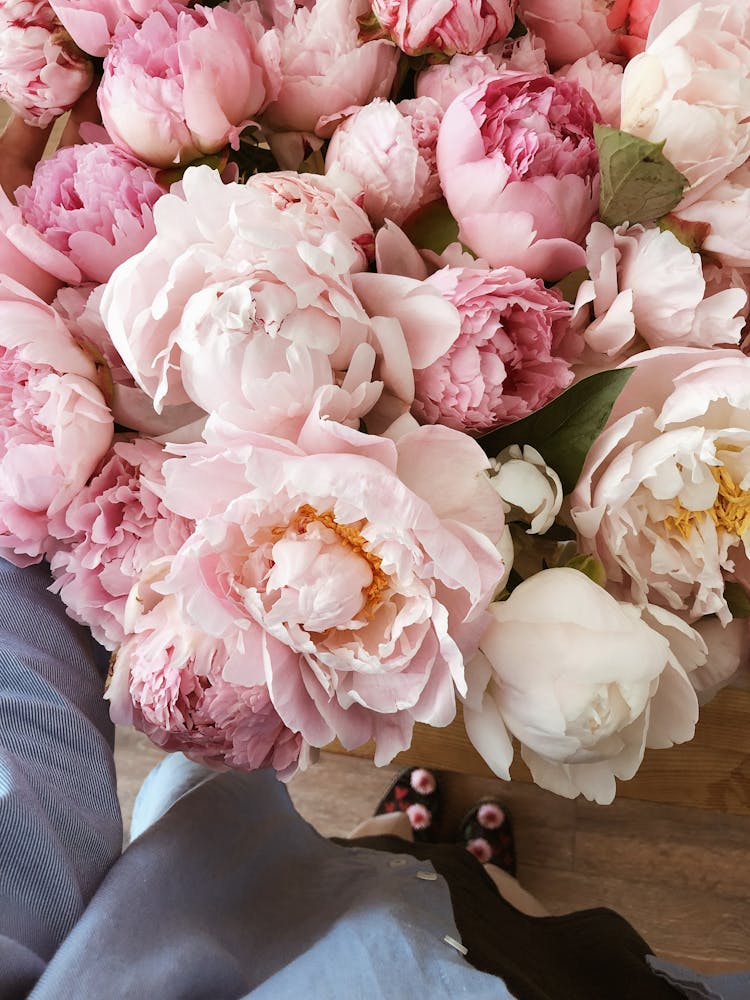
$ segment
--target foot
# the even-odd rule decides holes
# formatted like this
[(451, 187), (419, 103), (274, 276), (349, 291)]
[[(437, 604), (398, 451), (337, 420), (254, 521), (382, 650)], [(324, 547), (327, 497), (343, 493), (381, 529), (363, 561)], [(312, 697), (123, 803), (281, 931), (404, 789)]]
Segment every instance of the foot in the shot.
[(464, 818), (459, 829), (459, 842), (483, 864), (494, 864), (515, 877), (516, 871), (516, 859), (511, 816), (505, 807), (496, 799), (488, 798), (482, 800), (473, 807)]
[(396, 777), (377, 807), (375, 815), (386, 814), (401, 811), (407, 815), (416, 842), (435, 842), (438, 838), (438, 831), (442, 808), (441, 796), (437, 777), (434, 772), (422, 767), (411, 767), (400, 772)]

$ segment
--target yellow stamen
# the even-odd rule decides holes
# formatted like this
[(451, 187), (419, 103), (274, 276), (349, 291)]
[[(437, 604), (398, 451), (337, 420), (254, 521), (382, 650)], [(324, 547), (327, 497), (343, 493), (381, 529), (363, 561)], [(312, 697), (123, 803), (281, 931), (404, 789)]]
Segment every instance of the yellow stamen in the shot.
[(368, 562), (372, 575), (372, 581), (364, 591), (365, 601), (362, 610), (367, 618), (372, 619), (382, 593), (389, 585), (387, 574), (381, 569), (382, 559), (366, 548), (367, 542), (360, 530), (366, 523), (365, 519), (347, 524), (341, 524), (336, 521), (332, 509), (321, 513), (309, 504), (305, 504), (298, 509), (295, 519), (292, 523), (299, 533), (303, 533), (309, 523), (316, 521), (334, 532), (345, 546), (358, 554)]
[(710, 517), (718, 530), (727, 532), (738, 537), (743, 537), (750, 529), (750, 491), (741, 489), (733, 480), (725, 466), (711, 467), (710, 471), (719, 486), (716, 499), (710, 508), (700, 511), (692, 511), (682, 506), (675, 497), (676, 514), (667, 516), (664, 520), (665, 527), (669, 530), (674, 530), (687, 540), (695, 526), (700, 524), (706, 516)]

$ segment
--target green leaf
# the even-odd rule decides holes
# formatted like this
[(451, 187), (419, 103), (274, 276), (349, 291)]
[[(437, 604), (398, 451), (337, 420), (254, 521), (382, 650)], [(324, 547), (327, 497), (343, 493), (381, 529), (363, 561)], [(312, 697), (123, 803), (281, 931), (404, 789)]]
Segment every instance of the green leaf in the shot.
[(403, 227), (404, 231), (414, 245), (421, 249), (428, 249), (441, 254), (449, 244), (459, 241), (459, 228), (457, 222), (450, 212), (447, 203), (442, 199), (430, 203), (419, 210), (406, 220)]
[(601, 562), (591, 555), (580, 553), (565, 564), (567, 567), (575, 569), (581, 572), (598, 585), (604, 587), (607, 581), (606, 573)]
[(750, 618), (750, 596), (741, 584), (734, 582), (726, 582), (724, 589), (724, 596), (729, 609), (733, 617), (743, 619)]
[(606, 423), (617, 398), (632, 373), (632, 368), (605, 371), (592, 375), (575, 384), (544, 407), (525, 418), (500, 428), (478, 438), (478, 442), (490, 457), (494, 457), (511, 444), (532, 445), (560, 477), (565, 493), (569, 493), (577, 481), (591, 445)]
[(626, 221), (631, 224), (651, 222), (669, 213), (680, 201), (688, 181), (662, 153), (664, 142), (656, 144), (610, 127), (596, 124), (593, 130), (599, 151), (601, 179), (599, 213), (601, 221), (612, 228)]

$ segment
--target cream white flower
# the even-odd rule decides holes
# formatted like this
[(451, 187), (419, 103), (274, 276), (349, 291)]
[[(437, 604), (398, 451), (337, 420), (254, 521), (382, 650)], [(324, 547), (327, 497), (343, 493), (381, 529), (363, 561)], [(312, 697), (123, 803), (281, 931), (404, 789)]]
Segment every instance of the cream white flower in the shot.
[(507, 780), (513, 753), (510, 734), (521, 742), (521, 754), (537, 784), (568, 798), (582, 795), (603, 805), (613, 801), (616, 789), (615, 778), (629, 779), (638, 771), (646, 746), (666, 747), (692, 738), (698, 715), (697, 699), (678, 655), (687, 655), (690, 670), (705, 656), (696, 633), (677, 617), (660, 609), (641, 609), (619, 602), (577, 570), (558, 567), (536, 574), (517, 587), (506, 601), (490, 605), (493, 620), (480, 642), (481, 653), (470, 662), (467, 672), (468, 692), (464, 709), (465, 728), (474, 746), (497, 774)]
[(539, 452), (531, 446), (513, 445), (501, 452), (493, 462), (496, 471), (491, 481), (495, 489), (506, 505), (506, 521), (520, 521), (529, 524), (528, 534), (544, 534), (553, 523), (562, 505), (563, 491), (559, 476), (553, 469), (547, 466)]

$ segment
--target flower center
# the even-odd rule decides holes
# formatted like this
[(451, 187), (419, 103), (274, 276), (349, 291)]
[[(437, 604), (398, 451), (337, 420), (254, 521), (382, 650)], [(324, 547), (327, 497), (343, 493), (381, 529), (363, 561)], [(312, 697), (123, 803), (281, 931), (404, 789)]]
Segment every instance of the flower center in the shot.
[(341, 524), (336, 521), (332, 509), (321, 513), (309, 504), (305, 504), (298, 509), (291, 524), (300, 534), (304, 533), (311, 522), (317, 522), (334, 532), (344, 546), (366, 560), (372, 573), (372, 581), (364, 591), (365, 602), (361, 611), (366, 617), (372, 619), (375, 609), (380, 601), (380, 595), (388, 586), (388, 578), (381, 567), (382, 559), (367, 549), (367, 541), (360, 531), (366, 523), (365, 519), (347, 524)]
[(710, 508), (700, 511), (689, 510), (681, 505), (675, 497), (676, 514), (667, 516), (664, 520), (665, 527), (669, 530), (676, 530), (685, 540), (689, 537), (695, 527), (701, 523), (706, 516), (710, 517), (718, 530), (722, 530), (741, 538), (750, 528), (750, 490), (743, 490), (735, 483), (730, 474), (724, 466), (709, 468), (719, 487), (716, 499)]

